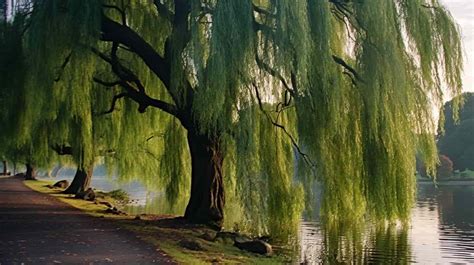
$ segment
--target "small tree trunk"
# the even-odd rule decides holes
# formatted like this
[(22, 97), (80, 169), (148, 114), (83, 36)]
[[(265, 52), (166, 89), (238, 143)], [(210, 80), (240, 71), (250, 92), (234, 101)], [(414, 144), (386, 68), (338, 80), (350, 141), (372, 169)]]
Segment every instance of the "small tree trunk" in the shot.
[(32, 164), (28, 163), (26, 165), (26, 170), (25, 179), (28, 180), (36, 180), (36, 169)]
[(57, 166), (52, 170), (50, 175), (51, 175), (52, 178), (56, 178), (58, 174), (62, 168), (62, 167), (63, 166), (59, 165)]
[(3, 165), (3, 171), (2, 175), (7, 175), (8, 174), (7, 167), (7, 161), (4, 160), (2, 161)]
[(93, 166), (83, 167), (85, 166), (79, 166), (77, 170), (74, 178), (71, 184), (70, 185), (63, 193), (68, 194), (78, 194), (83, 192), (89, 188), (90, 186), (93, 170)]
[(218, 139), (211, 139), (207, 136), (200, 135), (196, 133), (188, 132), (188, 142), (190, 150), (192, 167), (191, 186), (191, 196), (185, 212), (185, 218), (191, 222), (211, 225), (221, 229), (224, 216), (223, 210), (225, 202), (225, 196), (223, 184), (223, 156)]

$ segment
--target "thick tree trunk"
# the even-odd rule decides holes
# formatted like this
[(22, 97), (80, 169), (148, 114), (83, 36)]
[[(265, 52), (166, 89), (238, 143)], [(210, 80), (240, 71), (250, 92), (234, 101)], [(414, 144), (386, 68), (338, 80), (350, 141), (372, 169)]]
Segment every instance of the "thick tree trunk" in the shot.
[(188, 132), (188, 140), (191, 156), (192, 168), (191, 191), (191, 196), (185, 212), (185, 217), (189, 222), (211, 225), (218, 228), (222, 227), (224, 215), (223, 210), (225, 202), (225, 196), (223, 184), (223, 155), (218, 140), (209, 139), (209, 137), (190, 132)]
[(90, 186), (93, 170), (93, 166), (86, 167), (82, 166), (79, 166), (77, 170), (74, 178), (71, 184), (70, 185), (63, 193), (68, 194), (78, 194), (83, 192), (87, 190)]
[(2, 175), (6, 176), (8, 174), (7, 167), (7, 161), (4, 160), (2, 161), (3, 165), (3, 170)]
[(28, 180), (36, 180), (36, 169), (32, 164), (28, 163), (26, 165), (26, 170), (25, 179)]

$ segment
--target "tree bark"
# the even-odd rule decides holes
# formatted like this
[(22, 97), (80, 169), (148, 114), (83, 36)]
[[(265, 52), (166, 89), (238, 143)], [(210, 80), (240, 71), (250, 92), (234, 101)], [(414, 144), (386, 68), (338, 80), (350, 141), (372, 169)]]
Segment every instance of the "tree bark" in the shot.
[(7, 161), (4, 160), (2, 161), (3, 165), (3, 170), (2, 175), (6, 176), (8, 174), (7, 167)]
[(188, 131), (188, 142), (190, 150), (192, 167), (191, 188), (191, 196), (185, 212), (185, 219), (193, 223), (206, 224), (217, 228), (221, 228), (223, 222), (224, 214), (223, 210), (225, 202), (225, 195), (223, 183), (223, 156), (218, 139), (213, 139), (207, 136)]
[(93, 170), (93, 166), (89, 166), (85, 167), (84, 166), (80, 166), (77, 170), (74, 178), (71, 184), (70, 185), (63, 193), (68, 194), (76, 194), (76, 195), (83, 192), (87, 190), (90, 186)]
[(31, 163), (27, 163), (26, 166), (26, 170), (25, 179), (28, 180), (36, 180), (36, 169)]

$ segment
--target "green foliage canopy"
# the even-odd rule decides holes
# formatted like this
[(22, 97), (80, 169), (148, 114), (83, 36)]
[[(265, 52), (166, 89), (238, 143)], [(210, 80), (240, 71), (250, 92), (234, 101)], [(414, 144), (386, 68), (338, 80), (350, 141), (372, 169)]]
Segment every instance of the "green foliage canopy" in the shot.
[[(58, 130), (55, 138), (70, 142), (75, 141), (82, 146), (81, 159), (92, 160), (94, 134), (99, 133), (104, 146), (118, 147), (114, 164), (123, 175), (139, 174), (143, 168), (137, 167), (137, 154), (127, 148), (152, 135), (160, 136), (160, 140), (154, 141), (149, 153), (160, 162), (144, 166), (155, 174), (142, 177), (165, 188), (171, 201), (187, 190), (190, 170), (186, 134), (192, 132), (218, 140), (225, 156), (224, 171), (228, 212), (244, 210), (248, 222), (276, 231), (298, 219), (301, 208), (301, 185), (317, 179), (324, 185), (323, 214), (334, 220), (349, 215), (359, 218), (368, 212), (385, 219), (407, 218), (415, 195), (414, 162), (415, 152), (420, 149), (427, 164), (433, 167), (437, 160), (436, 146), (431, 136), (435, 127), (430, 107), (442, 101), (444, 84), (454, 96), (461, 92), (462, 53), (459, 31), (448, 12), (437, 0), (328, 1), (324, 0), (291, 1), (287, 0), (165, 0), (161, 1), (67, 0), (63, 1), (44, 0), (35, 2), (24, 43), (27, 77), (25, 89), (31, 102), (25, 103), (30, 109), (25, 116), (30, 123), (48, 117), (68, 125)], [(94, 111), (108, 110), (112, 97), (115, 110), (96, 126)], [(299, 183), (293, 178), (297, 171)]]

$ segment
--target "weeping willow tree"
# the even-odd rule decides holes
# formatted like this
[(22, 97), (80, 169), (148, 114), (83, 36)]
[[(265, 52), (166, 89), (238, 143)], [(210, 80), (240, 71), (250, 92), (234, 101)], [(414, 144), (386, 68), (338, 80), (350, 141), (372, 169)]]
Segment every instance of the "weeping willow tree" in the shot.
[[(165, 0), (159, 1), (69, 0), (63, 1), (43, 0), (34, 2), (25, 42), (28, 66), (27, 92), (34, 96), (37, 115), (44, 116), (46, 110), (64, 106), (60, 114), (82, 126), (63, 130), (80, 132), (81, 158), (86, 164), (93, 156), (91, 110), (107, 109), (107, 121), (97, 129), (105, 146), (129, 147), (146, 132), (152, 132), (151, 139), (159, 138), (154, 144), (150, 155), (157, 158), (154, 165), (146, 165), (156, 173), (149, 181), (163, 184), (171, 200), (184, 195), (190, 175), (189, 201), (184, 217), (193, 222), (222, 225), (227, 194), (232, 194), (232, 204), (247, 213), (249, 222), (265, 224), (273, 231), (289, 224), (300, 215), (303, 185), (317, 179), (324, 185), (323, 214), (333, 220), (348, 214), (359, 218), (367, 212), (386, 219), (407, 217), (415, 192), (415, 152), (420, 149), (427, 164), (433, 166), (437, 160), (435, 143), (430, 136), (434, 128), (431, 106), (442, 101), (444, 88), (455, 96), (461, 92), (462, 56), (459, 31), (448, 11), (436, 0), (382, 0), (378, 1), (322, 0)], [(115, 167), (125, 175), (140, 169), (134, 166), (144, 155), (123, 149), (114, 161)], [(58, 99), (69, 104), (49, 106)]]
[[(0, 152), (3, 157), (15, 163), (20, 162), (26, 164), (27, 171), (26, 176), (27, 179), (34, 179), (36, 174), (35, 167), (38, 164), (45, 164), (49, 162), (48, 156), (40, 152), (33, 152), (33, 146), (42, 144), (44, 139), (40, 137), (35, 138), (34, 142), (15, 141), (16, 137), (16, 125), (24, 105), (24, 100), (22, 88), (24, 83), (25, 77), (24, 65), (22, 58), (23, 53), (22, 40), (22, 31), (26, 17), (19, 16), (17, 20), (12, 23), (2, 20), (0, 26), (0, 78), (1, 82), (0, 91), (0, 121), (2, 125), (0, 136)], [(37, 136), (45, 136), (40, 131)]]
[[(127, 166), (129, 175), (120, 174), (125, 180), (136, 177), (130, 175), (137, 172), (139, 167), (143, 175), (156, 171), (156, 166), (147, 168), (143, 165), (156, 163), (156, 149), (161, 150), (161, 144), (156, 140), (163, 137), (153, 128), (139, 125), (146, 123), (153, 123), (154, 115), (142, 115), (129, 111), (127, 116), (115, 114), (113, 118), (107, 116), (110, 103), (110, 92), (100, 89), (72, 90), (70, 78), (78, 74), (74, 72), (82, 67), (81, 62), (70, 52), (62, 63), (54, 68), (54, 78), (46, 78), (39, 80), (34, 77), (30, 79), (26, 74), (35, 70), (38, 66), (30, 63), (35, 61), (26, 59), (34, 54), (27, 50), (29, 34), (25, 31), (29, 27), (30, 18), (27, 14), (30, 7), (25, 5), (26, 10), (18, 9), (14, 20), (1, 25), (0, 59), (1, 73), (0, 97), (2, 110), (0, 120), (3, 126), (0, 136), (0, 153), (12, 161), (25, 163), (27, 168), (26, 177), (33, 180), (37, 167), (47, 168), (57, 161), (68, 165), (77, 164), (77, 171), (72, 183), (64, 193), (78, 194), (87, 189), (90, 185), (94, 164), (105, 160), (109, 162), (119, 159), (121, 153), (131, 153), (135, 156), (140, 154), (143, 158), (132, 165)], [(122, 135), (134, 135), (133, 145)], [(135, 121), (133, 124), (125, 123), (127, 119)], [(104, 133), (110, 134), (104, 142)], [(42, 86), (37, 91), (34, 86)], [(120, 165), (131, 162), (130, 159)], [(115, 127), (124, 128), (119, 131)], [(109, 128), (106, 133), (103, 128)], [(44, 98), (43, 102), (37, 99)]]

